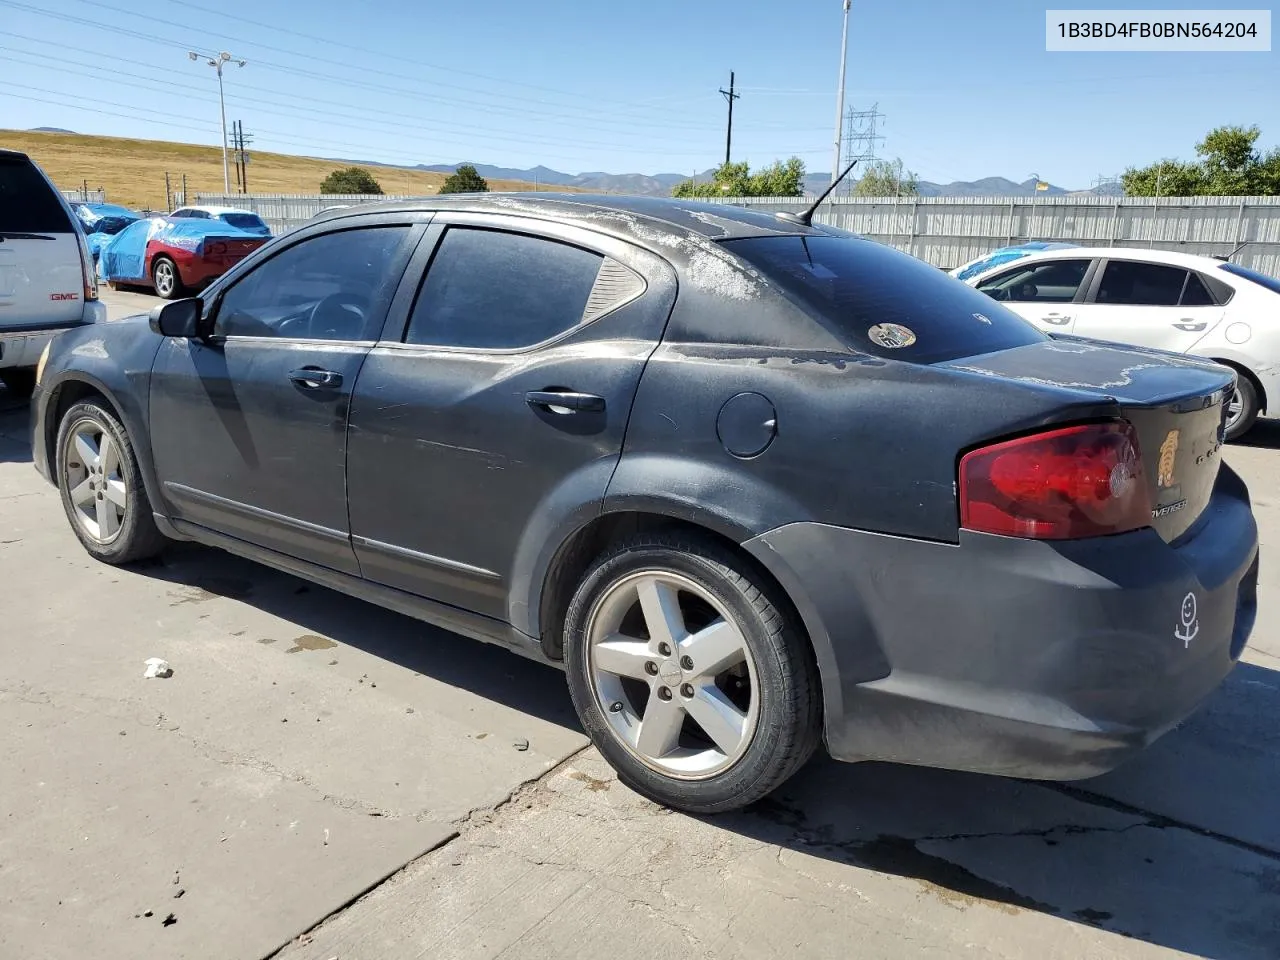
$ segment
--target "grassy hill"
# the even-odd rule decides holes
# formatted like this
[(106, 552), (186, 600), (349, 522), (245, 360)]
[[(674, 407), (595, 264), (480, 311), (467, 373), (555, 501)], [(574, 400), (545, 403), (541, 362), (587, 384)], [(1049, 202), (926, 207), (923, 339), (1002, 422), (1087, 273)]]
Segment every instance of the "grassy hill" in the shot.
[[(197, 192), (223, 192), (222, 154), (220, 148), (170, 142), (48, 132), (0, 130), (0, 148), (19, 150), (31, 156), (62, 189), (79, 189), (86, 180), (90, 189), (105, 187), (109, 201), (132, 207), (160, 210), (165, 206), (165, 172), (169, 172), (172, 188), (179, 191), (184, 173), (192, 203)], [(251, 151), (248, 175), (250, 190), (255, 193), (316, 194), (325, 175), (350, 164), (315, 158)], [(447, 177), (441, 173), (395, 167), (367, 167), (386, 193), (434, 194)], [(491, 190), (533, 190), (533, 183), (509, 180), (490, 180)], [(231, 171), (233, 192), (235, 188), (235, 170)]]

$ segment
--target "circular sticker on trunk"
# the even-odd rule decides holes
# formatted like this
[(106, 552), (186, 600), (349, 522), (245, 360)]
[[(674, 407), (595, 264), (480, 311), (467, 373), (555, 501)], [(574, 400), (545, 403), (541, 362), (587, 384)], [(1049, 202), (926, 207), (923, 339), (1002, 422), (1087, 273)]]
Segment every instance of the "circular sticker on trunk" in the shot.
[(916, 334), (908, 327), (892, 323), (875, 324), (868, 329), (867, 335), (871, 341), (882, 348), (891, 349), (898, 349), (912, 346), (916, 341)]

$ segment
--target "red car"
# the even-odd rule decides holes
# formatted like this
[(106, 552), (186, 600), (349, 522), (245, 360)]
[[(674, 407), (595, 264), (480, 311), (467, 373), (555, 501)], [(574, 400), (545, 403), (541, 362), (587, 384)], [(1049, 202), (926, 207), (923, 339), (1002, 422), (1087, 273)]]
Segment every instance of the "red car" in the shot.
[(270, 240), (268, 236), (253, 234), (221, 221), (161, 217), (138, 221), (121, 232), (102, 250), (99, 261), (99, 276), (111, 285), (132, 284), (152, 286), (157, 295), (165, 299), (177, 299), (190, 290), (198, 290), (226, 272), (248, 254)]

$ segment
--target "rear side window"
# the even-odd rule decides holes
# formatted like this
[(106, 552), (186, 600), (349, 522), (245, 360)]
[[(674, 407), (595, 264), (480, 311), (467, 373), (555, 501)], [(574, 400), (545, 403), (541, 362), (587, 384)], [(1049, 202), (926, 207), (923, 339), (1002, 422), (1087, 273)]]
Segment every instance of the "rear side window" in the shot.
[(1023, 266), (989, 279), (978, 285), (978, 290), (994, 299), (1009, 302), (1069, 303), (1073, 301), (1091, 262), (1088, 258), (1047, 262), (1041, 261)]
[(74, 232), (73, 226), (59, 196), (31, 161), (25, 157), (0, 156), (0, 233), (28, 233), (41, 234)]
[(257, 215), (238, 213), (229, 213), (221, 215), (220, 219), (227, 223), (240, 229), (253, 230), (260, 230), (265, 229), (265, 224)]
[(433, 258), (405, 334), (406, 343), (480, 349), (518, 349), (538, 344), (568, 331), (583, 321), (589, 299), (603, 262), (603, 256), (565, 243), (521, 234), (452, 226), (447, 230)]
[(933, 362), (983, 354), (1046, 340), (1046, 336), (1015, 314), (964, 283), (914, 257), (867, 239), (818, 236), (787, 236), (723, 241), (723, 246), (752, 265), (854, 349), (875, 355), (917, 362)]
[(1180, 306), (1211, 306), (1216, 304), (1215, 299), (1199, 275), (1189, 271), (1180, 301)]
[(1098, 304), (1145, 306), (1175, 306), (1179, 304), (1188, 273), (1186, 269), (1164, 265), (1132, 261), (1112, 260), (1107, 263), (1096, 298)]

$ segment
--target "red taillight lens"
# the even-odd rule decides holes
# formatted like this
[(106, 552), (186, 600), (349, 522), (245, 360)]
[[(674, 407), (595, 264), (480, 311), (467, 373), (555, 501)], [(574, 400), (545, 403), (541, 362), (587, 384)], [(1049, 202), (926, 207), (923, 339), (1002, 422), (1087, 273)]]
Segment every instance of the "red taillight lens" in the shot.
[(227, 247), (226, 243), (214, 241), (216, 242), (211, 242), (207, 245), (206, 252), (215, 255), (221, 255), (227, 253)]
[(78, 233), (79, 250), (82, 269), (83, 293), (84, 302), (97, 301), (99, 294), (95, 266), (84, 235)]
[(1069, 427), (1013, 440), (970, 452), (961, 459), (959, 473), (961, 523), (964, 528), (985, 533), (1040, 539), (1067, 539), (1118, 533), (1149, 525), (1150, 505), (1136, 433), (1127, 421)]

